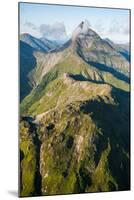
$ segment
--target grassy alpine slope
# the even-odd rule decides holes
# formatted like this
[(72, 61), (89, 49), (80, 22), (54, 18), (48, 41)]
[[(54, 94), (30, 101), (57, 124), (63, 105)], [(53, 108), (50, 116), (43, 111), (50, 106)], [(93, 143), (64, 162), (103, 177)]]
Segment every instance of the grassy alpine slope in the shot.
[[(31, 74), (30, 80), (36, 82), (35, 86), (29, 94), (22, 101), (20, 107), (21, 116), (20, 125), (20, 130), (21, 182), (20, 196), (61, 194), (90, 192), (130, 190), (130, 173), (129, 168), (130, 162), (129, 107), (129, 76), (125, 74), (126, 69), (129, 75), (129, 70), (128, 61), (125, 62), (124, 58), (112, 49), (109, 44), (103, 42), (99, 36), (89, 28), (83, 34), (83, 27), (86, 24), (79, 24), (80, 32), (76, 28), (71, 41), (60, 49), (45, 54), (41, 53), (35, 53), (37, 64)], [(95, 52), (93, 48), (94, 44), (98, 44), (97, 54), (94, 60), (89, 56)], [(99, 58), (103, 55), (105, 50), (105, 63)], [(111, 60), (117, 65), (108, 66)], [(102, 55), (102, 47), (104, 51)]]

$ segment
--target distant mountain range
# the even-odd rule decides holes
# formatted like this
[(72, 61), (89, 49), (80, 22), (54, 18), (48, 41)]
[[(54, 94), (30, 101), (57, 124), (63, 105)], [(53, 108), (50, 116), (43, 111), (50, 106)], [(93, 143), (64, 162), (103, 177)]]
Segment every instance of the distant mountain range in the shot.
[(31, 90), (34, 85), (35, 85), (33, 81), (31, 84), (30, 79), (30, 73), (32, 73), (32, 71), (36, 66), (36, 59), (34, 53), (37, 54), (34, 52), (46, 53), (53, 50), (57, 49), (62, 46), (65, 42), (60, 40), (51, 41), (43, 37), (39, 39), (27, 33), (25, 33), (20, 35), (20, 83), (22, 84), (19, 84), (24, 86), (20, 87), (20, 100), (24, 98)]
[(86, 21), (82, 21), (74, 31), (71, 38), (65, 43), (59, 46), (52, 42), (44, 38), (40, 40), (29, 35), (20, 36), (20, 75), (21, 79), (20, 86), (21, 89), (20, 94), (21, 99), (20, 110), (21, 117), (20, 122), (21, 187), (21, 196), (38, 195), (64, 194), (90, 192), (128, 190), (130, 187), (130, 148), (129, 117), (130, 73), (130, 52), (127, 46), (118, 45), (107, 39), (102, 39), (95, 31), (91, 29)]
[(45, 38), (41, 38), (39, 39), (30, 35), (31, 34), (25, 33), (21, 35), (20, 36), (20, 40), (26, 43), (31, 46), (34, 50), (43, 52), (47, 52), (51, 50), (56, 48), (57, 46), (58, 48), (58, 44), (55, 42), (53, 42)]

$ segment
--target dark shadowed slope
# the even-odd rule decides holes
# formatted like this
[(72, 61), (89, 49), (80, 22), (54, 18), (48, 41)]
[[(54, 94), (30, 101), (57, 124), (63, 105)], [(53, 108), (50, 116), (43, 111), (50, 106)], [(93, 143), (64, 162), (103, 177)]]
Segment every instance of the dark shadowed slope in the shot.
[(20, 100), (21, 100), (26, 96), (28, 95), (32, 88), (32, 85), (29, 84), (29, 81), (28, 74), (35, 68), (36, 64), (36, 59), (33, 53), (34, 53), (34, 51), (32, 47), (25, 43), (21, 41), (20, 42)]

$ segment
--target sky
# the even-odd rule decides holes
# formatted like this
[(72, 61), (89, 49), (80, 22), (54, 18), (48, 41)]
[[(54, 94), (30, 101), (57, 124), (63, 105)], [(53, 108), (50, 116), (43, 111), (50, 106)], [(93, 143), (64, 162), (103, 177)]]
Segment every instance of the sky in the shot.
[(53, 37), (52, 32), (57, 34), (57, 29), (60, 30), (60, 33), (63, 34), (63, 38), (65, 35), (65, 33), (70, 37), (73, 31), (81, 22), (81, 21), (88, 20), (90, 27), (94, 30), (103, 38), (108, 38), (112, 40), (117, 43), (125, 43), (129, 42), (129, 9), (116, 9), (100, 8), (88, 7), (84, 7), (76, 6), (78, 7), (70, 6), (50, 5), (46, 4), (24, 3), (20, 3), (20, 33), (29, 33), (34, 36), (39, 38), (43, 36), (43, 35), (47, 37), (47, 34)]

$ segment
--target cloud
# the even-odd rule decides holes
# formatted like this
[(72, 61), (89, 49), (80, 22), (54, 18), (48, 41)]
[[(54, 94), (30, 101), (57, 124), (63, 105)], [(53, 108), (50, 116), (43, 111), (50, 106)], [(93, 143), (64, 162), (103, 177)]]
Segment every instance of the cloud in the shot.
[(104, 26), (102, 22), (103, 21), (97, 20), (94, 26), (94, 28), (98, 33), (102, 33), (106, 31), (106, 27), (105, 29)]
[(40, 30), (40, 31), (44, 37), (51, 39), (63, 39), (67, 36), (65, 27), (64, 23), (60, 22), (62, 23), (59, 22), (55, 22), (55, 23), (51, 25), (47, 24), (41, 24), (39, 28)]
[(30, 22), (25, 22), (24, 26), (26, 26), (34, 30), (39, 30), (39, 28), (37, 26)]
[(120, 21), (117, 19), (112, 20), (110, 21), (109, 19), (109, 23), (107, 20), (107, 23), (104, 23), (104, 21), (100, 19), (97, 19), (93, 25), (92, 27), (94, 31), (95, 30), (101, 37), (102, 38), (108, 38), (112, 40), (117, 43), (125, 43), (129, 41), (129, 23), (128, 19)]
[(89, 20), (85, 19), (85, 21), (90, 28), (91, 26), (91, 24)]
[(42, 36), (40, 32), (39, 27), (38, 27), (34, 24), (28, 21), (27, 21), (23, 23), (21, 23), (20, 28), (20, 32), (23, 33), (28, 33), (34, 36), (39, 38), (40, 37)]
[(67, 37), (66, 30), (65, 26), (63, 22), (55, 22), (55, 23), (51, 25), (47, 24), (42, 24), (38, 26), (37, 26), (34, 24), (28, 21), (26, 21), (26, 22), (22, 24), (21, 28), (21, 32), (27, 32), (33, 35), (33, 36), (40, 37), (45, 37), (52, 40), (59, 40), (66, 39)]
[(123, 34), (128, 35), (130, 31), (129, 30), (129, 26), (125, 27), (124, 26), (123, 33)]
[(116, 34), (119, 33), (117, 34), (128, 35), (129, 33), (129, 23), (127, 21), (121, 22), (121, 23), (115, 20), (111, 23), (111, 27), (110, 25), (108, 32), (111, 34)]

